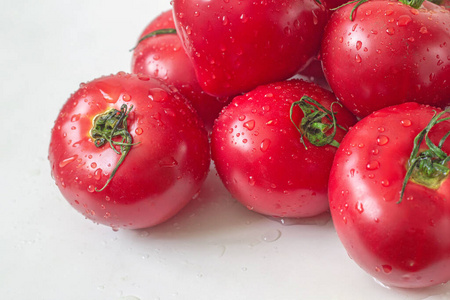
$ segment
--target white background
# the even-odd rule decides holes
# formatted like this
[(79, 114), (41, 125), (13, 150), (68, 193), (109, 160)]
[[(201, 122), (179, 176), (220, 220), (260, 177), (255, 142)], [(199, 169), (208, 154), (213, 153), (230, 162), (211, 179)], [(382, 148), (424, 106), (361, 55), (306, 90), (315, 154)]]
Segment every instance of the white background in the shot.
[(0, 163), (0, 299), (78, 299), (82, 300), (230, 299), (450, 299), (450, 284), (423, 290), (408, 291), (383, 287), (362, 271), (345, 253), (327, 216), (304, 221), (309, 224), (288, 226), (248, 211), (230, 197), (213, 169), (200, 196), (175, 218), (158, 227), (135, 231), (122, 230), (115, 232), (107, 227), (92, 223), (73, 210), (60, 194), (51, 177), (47, 154), (51, 128), (60, 108), (69, 96), (82, 83), (103, 75), (130, 70), (131, 49), (144, 27), (162, 11), (171, 8), (169, 0), (114, 0), (70, 1), (66, 0), (22, 1), (3, 1), (0, 13), (0, 120), (1, 132)]

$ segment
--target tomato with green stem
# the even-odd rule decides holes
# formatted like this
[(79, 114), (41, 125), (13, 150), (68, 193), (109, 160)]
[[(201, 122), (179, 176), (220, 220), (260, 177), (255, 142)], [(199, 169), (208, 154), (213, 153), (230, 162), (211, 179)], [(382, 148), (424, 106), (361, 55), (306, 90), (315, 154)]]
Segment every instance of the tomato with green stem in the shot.
[(139, 73), (162, 79), (166, 84), (174, 86), (190, 101), (192, 105), (197, 111), (204, 122), (206, 127), (211, 130), (214, 121), (223, 107), (231, 100), (227, 97), (215, 97), (208, 94), (202, 90), (197, 80), (193, 65), (183, 48), (179, 37), (176, 32), (172, 10), (169, 10), (162, 13), (153, 20), (148, 25), (143, 31), (133, 52), (132, 63), (132, 73)]
[(411, 288), (425, 287), (450, 281), (450, 138), (450, 112), (416, 103), (407, 103), (382, 109), (367, 116), (351, 128), (341, 143), (335, 158), (330, 175), (329, 190), (330, 209), (336, 230), (350, 257), (365, 271), (388, 286)]
[(298, 218), (315, 216), (328, 210), (327, 188), (329, 171), (331, 167), (336, 147), (348, 128), (356, 122), (355, 117), (345, 109), (341, 107), (332, 93), (314, 84), (299, 80), (291, 80), (261, 86), (250, 92), (236, 98), (224, 109), (214, 125), (211, 142), (212, 156), (218, 174), (226, 187), (234, 197), (250, 210), (269, 216)]
[(367, 1), (362, 0), (343, 6), (333, 13), (326, 27), (322, 43), (321, 56), (324, 73), (331, 88), (341, 102), (358, 117), (363, 117), (381, 108), (407, 102), (417, 102), (443, 108), (450, 104), (450, 39), (450, 12), (428, 1), (413, 1), (415, 8), (398, 1), (384, 0)]
[(114, 75), (102, 77), (81, 85), (80, 89), (71, 95), (61, 110), (55, 122), (52, 132), (49, 153), (52, 174), (62, 194), (70, 204), (87, 218), (95, 222), (116, 228), (142, 228), (157, 225), (172, 217), (186, 205), (199, 190), (208, 173), (210, 160), (208, 138), (202, 122), (185, 98), (159, 80), (145, 76), (122, 73)]

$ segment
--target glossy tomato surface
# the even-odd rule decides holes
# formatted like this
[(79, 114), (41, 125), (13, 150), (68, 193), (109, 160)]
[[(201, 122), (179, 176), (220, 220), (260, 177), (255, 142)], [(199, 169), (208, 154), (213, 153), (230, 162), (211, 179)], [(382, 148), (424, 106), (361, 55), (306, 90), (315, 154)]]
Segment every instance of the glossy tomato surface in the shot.
[[(173, 92), (159, 80), (141, 76), (119, 73), (115, 75), (102, 77), (81, 85), (79, 90), (70, 97), (62, 108), (55, 122), (51, 137), (49, 152), (52, 174), (62, 194), (73, 207), (87, 218), (95, 222), (117, 228), (142, 228), (152, 226), (163, 222), (174, 215), (187, 204), (199, 190), (208, 172), (210, 159), (207, 135), (197, 114), (177, 92)], [(127, 127), (132, 140), (132, 145), (111, 181), (101, 191), (111, 176), (123, 152), (118, 143), (114, 146), (117, 152), (107, 143), (97, 148), (91, 132), (94, 120), (98, 120), (97, 116), (113, 109), (120, 111), (125, 104), (127, 108)], [(118, 136), (113, 141), (122, 142), (122, 137)]]
[[(197, 111), (208, 129), (211, 129), (214, 121), (223, 107), (230, 99), (227, 97), (220, 98), (209, 95), (202, 90), (197, 80), (193, 65), (182, 47), (181, 40), (176, 33), (159, 33), (154, 36), (145, 39), (138, 43), (133, 53), (132, 64), (132, 72), (143, 74), (161, 79), (166, 83), (175, 87), (190, 101), (192, 105)], [(139, 40), (146, 36), (159, 30), (175, 29), (172, 10), (169, 10), (162, 13), (147, 26), (142, 33)]]
[[(217, 171), (224, 184), (234, 197), (249, 209), (262, 214), (279, 217), (310, 217), (328, 210), (327, 188), (328, 178), (336, 147), (329, 145), (315, 146), (305, 139), (305, 146), (301, 141), (301, 135), (291, 120), (290, 111), (292, 104), (307, 95), (329, 109), (332, 103), (337, 101), (332, 93), (313, 84), (298, 79), (261, 86), (246, 94), (235, 98), (222, 112), (215, 124), (211, 140), (212, 155)], [(336, 111), (337, 123), (346, 128), (355, 123), (355, 117), (345, 109), (336, 104), (332, 107)], [(304, 114), (299, 107), (295, 106), (292, 112), (292, 120), (298, 125)], [(344, 136), (345, 130), (338, 128), (335, 138), (338, 142)]]
[(207, 92), (213, 95), (235, 95), (251, 90), (259, 85), (286, 79), (292, 76), (308, 62), (312, 57), (316, 55), (319, 49), (324, 27), (328, 18), (328, 11), (314, 0), (280, 0), (246, 1), (237, 0), (221, 1), (197, 0), (173, 0), (173, 6), (176, 26), (186, 51), (193, 62), (200, 85)]
[[(415, 103), (408, 103), (379, 110), (363, 119), (350, 129), (339, 147), (330, 176), (329, 188), (330, 208), (336, 230), (350, 257), (365, 271), (385, 284), (391, 286), (414, 288), (435, 285), (450, 280), (450, 178), (446, 177), (438, 187), (430, 188), (409, 180), (406, 186), (405, 193), (400, 202), (400, 195), (415, 137), (427, 126), (437, 109)], [(450, 119), (434, 126), (428, 135), (437, 146), (444, 135), (450, 131)], [(450, 151), (450, 140), (447, 138), (441, 149), (448, 155)], [(419, 152), (429, 149), (423, 142)], [(443, 116), (450, 117), (450, 112)], [(448, 162), (443, 165), (450, 167)]]
[(357, 7), (350, 21), (351, 12), (355, 4), (346, 5), (335, 12), (326, 27), (322, 47), (322, 60), (325, 76), (333, 91), (346, 107), (359, 117), (363, 117), (374, 111), (385, 107), (410, 101), (442, 107), (450, 104), (450, 12), (426, 0), (420, 9), (416, 9), (397, 1), (377, 0), (366, 2)]

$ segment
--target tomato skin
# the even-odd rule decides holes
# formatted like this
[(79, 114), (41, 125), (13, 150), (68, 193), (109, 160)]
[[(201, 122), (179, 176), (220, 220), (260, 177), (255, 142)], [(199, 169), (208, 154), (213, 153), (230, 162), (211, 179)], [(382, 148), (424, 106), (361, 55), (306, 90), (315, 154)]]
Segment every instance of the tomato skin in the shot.
[(328, 11), (314, 0), (281, 0), (247, 1), (234, 0), (224, 1), (194, 0), (173, 0), (173, 7), (176, 27), (186, 51), (193, 62), (199, 82), (203, 90), (213, 95), (222, 96), (229, 95), (233, 96), (250, 90), (262, 84), (288, 79), (304, 66), (318, 52), (324, 27), (328, 18)]
[[(327, 188), (328, 176), (336, 148), (329, 145), (318, 147), (305, 141), (308, 151), (300, 141), (300, 134), (290, 120), (290, 106), (306, 94), (328, 108), (336, 99), (332, 93), (313, 84), (298, 79), (261, 86), (242, 96), (237, 97), (224, 109), (214, 125), (211, 142), (212, 157), (217, 171), (225, 186), (236, 199), (249, 209), (262, 214), (279, 217), (309, 217), (325, 212), (328, 208)], [(333, 107), (337, 112), (338, 123), (347, 128), (355, 122), (355, 117), (345, 109), (335, 105)], [(293, 112), (293, 119), (298, 123), (304, 113), (296, 106)], [(339, 128), (335, 139), (339, 141), (346, 132)]]
[[(62, 194), (73, 207), (87, 218), (95, 222), (116, 228), (143, 228), (153, 226), (166, 221), (186, 205), (200, 188), (208, 173), (210, 160), (207, 134), (198, 116), (182, 96), (170, 89), (157, 79), (122, 73), (114, 75), (102, 77), (81, 85), (80, 89), (73, 94), (63, 106), (52, 130), (49, 152), (52, 174)], [(94, 191), (104, 186), (120, 157), (106, 144), (99, 148), (95, 147), (90, 131), (94, 117), (110, 108), (120, 109), (123, 104), (127, 104), (129, 109), (133, 106), (127, 121), (129, 131), (135, 143), (107, 187), (101, 192)]]
[(382, 1), (369, 1), (357, 7), (353, 22), (349, 19), (354, 4), (347, 5), (337, 10), (331, 17), (325, 30), (321, 54), (325, 76), (333, 91), (346, 107), (359, 117), (363, 117), (380, 108), (407, 102), (418, 102), (443, 108), (450, 103), (450, 61), (448, 57), (450, 42), (450, 12), (438, 6), (426, 1), (420, 9), (415, 9), (396, 1)]
[[(446, 282), (450, 279), (450, 178), (446, 178), (439, 189), (434, 190), (409, 181), (402, 201), (398, 203), (403, 180), (406, 174), (406, 166), (412, 150), (414, 137), (426, 127), (437, 109), (415, 103), (406, 103), (377, 111), (357, 123), (345, 136), (336, 155), (330, 175), (329, 190), (330, 209), (337, 233), (349, 255), (362, 269), (386, 285), (407, 288), (419, 288)], [(435, 126), (430, 133), (431, 140), (436, 144), (450, 129), (450, 122), (446, 121)], [(447, 139), (442, 149), (445, 153), (450, 153), (450, 140)]]
[[(132, 62), (132, 72), (144, 74), (153, 77), (162, 79), (166, 83), (175, 87), (190, 101), (192, 105), (197, 111), (204, 122), (206, 127), (211, 130), (214, 121), (224, 106), (231, 100), (227, 97), (218, 98), (209, 95), (202, 90), (197, 80), (193, 66), (189, 58), (182, 47), (181, 41), (177, 34), (161, 34), (141, 41), (136, 47), (133, 53)], [(139, 39), (157, 30), (164, 29), (175, 28), (172, 10), (169, 10), (162, 13), (147, 26), (142, 33)]]

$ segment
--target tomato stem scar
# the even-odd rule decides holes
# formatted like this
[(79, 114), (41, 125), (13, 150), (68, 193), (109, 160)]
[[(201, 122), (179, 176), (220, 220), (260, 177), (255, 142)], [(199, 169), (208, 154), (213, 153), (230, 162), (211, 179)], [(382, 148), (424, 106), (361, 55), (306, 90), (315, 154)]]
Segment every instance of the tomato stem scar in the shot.
[[(442, 150), (443, 144), (450, 135), (450, 131), (445, 134), (441, 139), (438, 145), (435, 145), (428, 136), (429, 131), (437, 124), (450, 120), (450, 117), (441, 118), (445, 113), (449, 113), (450, 110), (446, 110), (436, 115), (436, 111), (428, 125), (414, 138), (414, 146), (407, 164), (407, 171), (403, 183), (399, 201), (396, 203), (401, 203), (403, 198), (406, 186), (409, 180), (432, 189), (436, 189), (439, 188), (443, 180), (449, 175), (450, 171), (447, 165), (450, 161), (450, 156)], [(428, 149), (419, 153), (420, 146), (424, 139)]]
[[(290, 109), (290, 118), (292, 122), (301, 135), (300, 139), (305, 148), (308, 149), (303, 138), (305, 136), (310, 143), (316, 146), (324, 146), (328, 144), (337, 148), (339, 147), (339, 143), (334, 138), (338, 127), (346, 131), (346, 129), (337, 124), (335, 115), (337, 114), (333, 111), (333, 105), (337, 104), (343, 106), (339, 103), (334, 101), (331, 105), (330, 110), (327, 109), (322, 105), (310, 97), (305, 95), (300, 100), (293, 103)], [(299, 126), (293, 119), (293, 110), (295, 106), (298, 106), (302, 109), (304, 116), (301, 120)], [(331, 124), (323, 123), (325, 117)], [(325, 135), (330, 129), (334, 130), (329, 135)]]
[[(118, 161), (105, 185), (100, 189), (95, 188), (95, 191), (99, 192), (105, 189), (113, 178), (116, 172), (130, 151), (132, 146), (137, 144), (133, 144), (131, 135), (128, 130), (127, 125), (127, 119), (133, 107), (132, 104), (128, 110), (127, 104), (122, 104), (120, 111), (114, 108), (109, 110), (94, 117), (93, 122), (93, 126), (90, 132), (91, 137), (94, 139), (94, 143), (97, 148), (101, 147), (105, 144), (108, 143), (113, 151), (121, 157)], [(112, 139), (119, 136), (123, 138), (120, 142)], [(119, 145), (120, 151), (115, 148)]]

